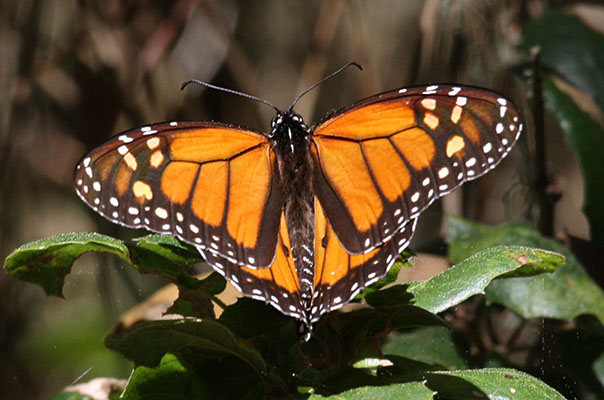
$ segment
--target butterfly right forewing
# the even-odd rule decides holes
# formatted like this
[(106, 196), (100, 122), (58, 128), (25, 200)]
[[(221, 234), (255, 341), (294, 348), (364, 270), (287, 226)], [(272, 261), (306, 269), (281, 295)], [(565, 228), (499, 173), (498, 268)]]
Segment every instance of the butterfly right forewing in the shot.
[(522, 129), (517, 108), (500, 94), (479, 88), (445, 85), (435, 85), (392, 91), (363, 100), (335, 114), (313, 129), (312, 150), (315, 162), (314, 186), (325, 213), (341, 243), (352, 254), (365, 253), (385, 243), (412, 219), (416, 217), (436, 199), (452, 191), (466, 181), (477, 178), (495, 167), (510, 151)]

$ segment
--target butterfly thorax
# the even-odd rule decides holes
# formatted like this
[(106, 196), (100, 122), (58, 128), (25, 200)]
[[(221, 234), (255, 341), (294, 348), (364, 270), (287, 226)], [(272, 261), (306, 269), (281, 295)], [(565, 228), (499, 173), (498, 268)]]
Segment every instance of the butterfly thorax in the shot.
[(280, 181), (283, 192), (284, 210), (290, 241), (292, 255), (301, 286), (301, 295), (308, 309), (312, 299), (314, 271), (313, 252), (314, 230), (314, 208), (312, 191), (313, 162), (310, 150), (310, 131), (300, 116), (291, 112), (280, 113), (273, 119), (270, 140), (276, 155)]

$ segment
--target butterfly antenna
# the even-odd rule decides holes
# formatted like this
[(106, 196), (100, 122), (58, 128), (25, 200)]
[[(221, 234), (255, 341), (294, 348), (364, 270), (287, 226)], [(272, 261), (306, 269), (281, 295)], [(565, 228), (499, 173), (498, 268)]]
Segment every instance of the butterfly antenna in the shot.
[(237, 95), (257, 101), (265, 104), (275, 109), (277, 113), (282, 113), (275, 105), (268, 101), (264, 99), (238, 91), (213, 85), (209, 83), (195, 79), (191, 79), (184, 82), (181, 86), (181, 91), (189, 84), (193, 83), (213, 89)]
[(361, 70), (363, 70), (362, 66), (355, 62), (349, 62), (334, 72), (325, 77), (307, 89), (294, 100), (288, 111), (291, 112), (298, 101), (306, 94), (327, 80), (338, 74), (350, 66), (354, 66)]

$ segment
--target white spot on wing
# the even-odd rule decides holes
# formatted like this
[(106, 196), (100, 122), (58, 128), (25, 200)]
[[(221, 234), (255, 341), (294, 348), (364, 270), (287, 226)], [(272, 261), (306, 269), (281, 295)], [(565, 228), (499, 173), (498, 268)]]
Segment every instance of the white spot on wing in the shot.
[(166, 219), (168, 217), (168, 213), (165, 209), (161, 207), (157, 207), (155, 210), (155, 214), (160, 218), (162, 219)]
[(454, 96), (458, 94), (461, 89), (460, 87), (453, 87), (451, 91), (447, 93), (449, 94), (447, 95)]
[(501, 106), (499, 110), (500, 112), (500, 116), (502, 119), (505, 115), (507, 108), (506, 106)]

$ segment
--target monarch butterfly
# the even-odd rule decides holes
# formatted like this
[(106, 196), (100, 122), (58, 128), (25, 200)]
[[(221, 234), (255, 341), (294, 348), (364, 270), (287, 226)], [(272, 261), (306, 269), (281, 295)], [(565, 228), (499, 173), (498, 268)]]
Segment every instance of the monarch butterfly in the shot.
[(508, 154), (523, 129), (516, 106), (499, 94), (485, 89), (455, 85), (432, 85), (398, 89), (366, 98), (331, 115), (310, 128), (292, 109), (302, 95), (353, 63), (348, 64), (307, 90), (284, 112), (265, 100), (221, 88), (268, 104), (277, 111), (268, 134), (214, 122), (171, 122), (154, 124), (123, 132), (97, 147), (82, 158), (75, 169), (75, 188), (82, 200), (107, 219), (124, 226), (172, 234), (196, 247), (208, 263), (246, 296), (262, 300), (302, 322), (309, 331), (321, 315), (347, 304), (359, 291), (384, 276), (413, 236), (417, 218), (434, 200), (495, 167)]

